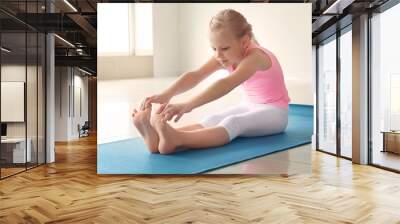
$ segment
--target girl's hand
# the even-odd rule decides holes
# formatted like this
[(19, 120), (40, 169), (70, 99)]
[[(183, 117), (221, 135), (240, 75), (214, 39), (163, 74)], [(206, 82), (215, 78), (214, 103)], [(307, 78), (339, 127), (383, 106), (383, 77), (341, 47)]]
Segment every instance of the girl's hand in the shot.
[(175, 115), (175, 117), (174, 121), (177, 122), (183, 115), (185, 113), (191, 112), (191, 111), (193, 108), (187, 103), (179, 103), (177, 104), (165, 104), (161, 106), (159, 110), (161, 110), (161, 115), (163, 115), (163, 119), (164, 121), (168, 121), (172, 119)]
[[(149, 97), (146, 97), (142, 102), (140, 107), (142, 111), (143, 110), (151, 105), (151, 103), (166, 104), (169, 102), (172, 97), (166, 94), (157, 94)], [(160, 109), (159, 109), (157, 113), (161, 112)]]

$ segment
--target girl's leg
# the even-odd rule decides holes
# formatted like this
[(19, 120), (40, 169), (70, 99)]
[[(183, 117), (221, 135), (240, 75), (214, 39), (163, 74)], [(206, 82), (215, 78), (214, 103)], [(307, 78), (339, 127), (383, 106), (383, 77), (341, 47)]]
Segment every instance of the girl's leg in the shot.
[(223, 120), (230, 116), (240, 114), (247, 112), (248, 112), (251, 110), (251, 106), (250, 108), (247, 103), (246, 103), (243, 102), (238, 105), (231, 107), (224, 111), (223, 112), (208, 116), (203, 119), (200, 123), (203, 127), (213, 127), (217, 125)]
[(205, 118), (199, 123), (189, 125), (177, 128), (176, 130), (181, 131), (190, 131), (202, 129), (202, 128), (213, 127), (215, 126), (227, 117), (232, 115), (237, 114), (243, 113), (249, 111), (249, 107), (242, 103), (242, 104), (237, 105), (230, 108), (225, 111), (209, 116)]
[(226, 118), (218, 125), (224, 127), (228, 133), (230, 138), (230, 141), (239, 136), (246, 137), (250, 137), (263, 136), (281, 133), (286, 129), (288, 122), (288, 112), (287, 110), (268, 105), (261, 104), (254, 104), (252, 110), (248, 112), (241, 114), (231, 116)]
[(188, 131), (180, 131), (171, 127), (166, 121), (162, 121), (161, 117), (157, 115), (153, 115), (151, 119), (151, 123), (154, 128), (158, 134), (160, 140), (159, 142), (158, 149), (161, 154), (168, 154), (174, 152), (178, 148), (194, 148), (192, 149), (212, 147), (223, 145), (229, 142), (229, 137), (227, 131), (222, 127), (218, 127), (204, 128), (196, 130)]
[(174, 152), (178, 147), (187, 148), (203, 148), (219, 146), (223, 145), (231, 141), (238, 136), (251, 137), (276, 134), (284, 131), (287, 125), (288, 119), (288, 111), (267, 105), (255, 105), (251, 111), (241, 114), (237, 114), (229, 116), (222, 120), (218, 126), (190, 131), (179, 131), (173, 128), (167, 123), (156, 117), (152, 116), (152, 124), (158, 134), (160, 139), (158, 148), (160, 153), (165, 154)]
[(200, 129), (204, 128), (201, 124), (195, 123), (197, 124), (193, 124), (177, 128), (176, 130), (181, 131), (191, 131)]

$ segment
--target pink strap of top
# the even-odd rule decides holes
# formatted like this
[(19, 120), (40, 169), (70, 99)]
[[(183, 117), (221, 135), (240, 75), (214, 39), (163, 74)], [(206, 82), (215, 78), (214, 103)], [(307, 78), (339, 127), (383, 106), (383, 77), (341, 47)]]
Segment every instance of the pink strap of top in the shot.
[[(254, 43), (251, 43), (244, 53), (245, 57), (248, 55), (250, 50), (256, 48), (261, 50), (267, 55), (268, 55), (271, 61), (271, 67), (266, 70), (262, 71), (260, 70), (254, 73), (249, 79), (242, 83), (243, 88), (248, 100), (257, 103), (268, 104), (287, 109), (290, 101), (287, 90), (285, 84), (282, 70), (280, 65), (277, 59), (274, 54), (266, 49), (259, 46)], [(235, 69), (231, 66), (227, 69), (231, 72)]]

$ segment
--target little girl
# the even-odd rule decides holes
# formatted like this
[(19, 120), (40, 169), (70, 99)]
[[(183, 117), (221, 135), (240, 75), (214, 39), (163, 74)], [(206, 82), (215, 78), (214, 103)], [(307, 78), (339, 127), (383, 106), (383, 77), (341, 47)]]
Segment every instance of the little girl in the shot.
[[(282, 132), (286, 129), (288, 121), (288, 108), (289, 98), (280, 64), (274, 55), (266, 49), (259, 46), (253, 35), (252, 27), (240, 13), (231, 9), (227, 9), (220, 12), (212, 18), (209, 24), (209, 36), (212, 49), (215, 53), (205, 64), (196, 70), (185, 73), (167, 89), (163, 93), (147, 97), (142, 103), (139, 110), (135, 109), (132, 116), (135, 125), (144, 139), (150, 152), (154, 153), (169, 154), (180, 148), (188, 148), (193, 149), (220, 146), (228, 143), (238, 136), (248, 137), (270, 135)], [(175, 129), (166, 122), (175, 117), (175, 122), (179, 120), (183, 114), (187, 113), (200, 106), (215, 100), (227, 94), (239, 85), (243, 87), (247, 100), (223, 112), (206, 117), (201, 122)], [(199, 94), (183, 103), (169, 104), (171, 98), (192, 88), (214, 72), (222, 68), (227, 69), (230, 75), (217, 81)], [(162, 104), (157, 112), (151, 116), (152, 103)]]

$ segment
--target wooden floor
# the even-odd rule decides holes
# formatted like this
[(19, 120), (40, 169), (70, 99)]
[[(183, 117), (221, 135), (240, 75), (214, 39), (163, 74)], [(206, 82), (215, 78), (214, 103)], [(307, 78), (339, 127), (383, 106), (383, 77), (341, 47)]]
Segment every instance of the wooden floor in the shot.
[(2, 178), (5, 177), (21, 172), (26, 170), (26, 168), (24, 167), (22, 168), (1, 168), (1, 176)]
[(373, 163), (379, 165), (386, 167), (388, 167), (396, 170), (400, 170), (400, 154), (398, 154), (390, 152), (382, 152), (379, 150), (375, 150), (373, 156)]
[(384, 223), (400, 223), (400, 175), (368, 166), (352, 165), (350, 161), (336, 158), (332, 156), (317, 152), (312, 152), (313, 170), (312, 175), (280, 176), (213, 175), (177, 176), (168, 176), (106, 175), (100, 176), (96, 174), (96, 137), (89, 137), (79, 141), (56, 145), (56, 163), (39, 167), (0, 181), (0, 223), (174, 223)]

